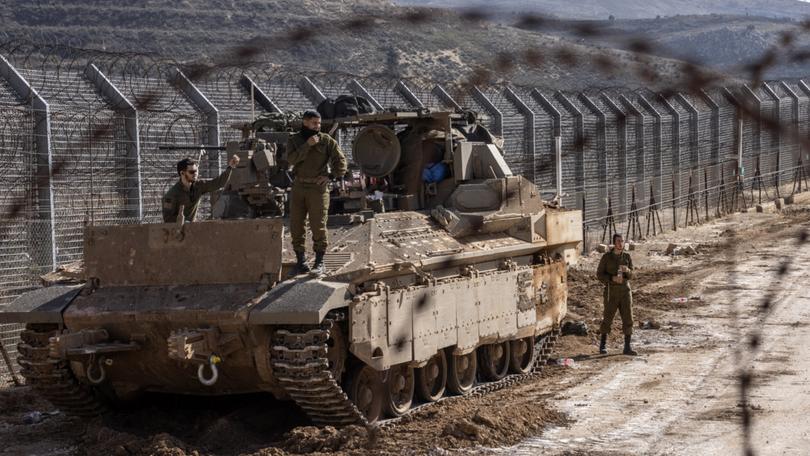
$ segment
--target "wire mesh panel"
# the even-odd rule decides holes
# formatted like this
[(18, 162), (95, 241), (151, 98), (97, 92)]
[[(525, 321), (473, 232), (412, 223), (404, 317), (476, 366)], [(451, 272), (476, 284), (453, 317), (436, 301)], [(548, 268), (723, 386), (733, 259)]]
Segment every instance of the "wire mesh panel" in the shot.
[(759, 113), (761, 117), (760, 126), (761, 149), (760, 168), (761, 173), (768, 179), (768, 184), (773, 178), (773, 174), (777, 169), (777, 163), (779, 144), (779, 133), (775, 129), (767, 127), (771, 122), (778, 121), (780, 114), (780, 110), (776, 99), (774, 99), (770, 93), (762, 87), (758, 87), (757, 93), (761, 100), (760, 109)]
[(436, 96), (433, 92), (433, 87), (429, 87), (415, 82), (408, 81), (407, 84), (410, 89), (418, 99), (422, 102), (424, 106), (432, 111), (453, 111), (450, 107)]
[(602, 218), (605, 214), (607, 203), (605, 189), (606, 182), (602, 179), (602, 173), (605, 168), (603, 161), (604, 139), (601, 135), (603, 123), (599, 116), (583, 103), (582, 99), (577, 94), (571, 94), (567, 97), (572, 103), (583, 115), (583, 136), (582, 140), (585, 183), (584, 189), (585, 199), (584, 218), (588, 220)]
[[(696, 181), (695, 189), (702, 191), (714, 184), (716, 178), (711, 174), (713, 169), (711, 165), (714, 161), (715, 152), (717, 145), (715, 140), (717, 131), (716, 128), (716, 117), (711, 107), (704, 98), (698, 96), (684, 95), (688, 102), (697, 110), (697, 114), (691, 113), (697, 116), (696, 122), (692, 121), (692, 125), (697, 127), (697, 131), (692, 133), (692, 143), (694, 166), (697, 168), (693, 174)], [(705, 203), (705, 200), (698, 198), (698, 205), (702, 207)]]
[(17, 345), (20, 340), (20, 332), (24, 329), (22, 325), (16, 324), (0, 324), (0, 343), (4, 352), (0, 358), (0, 389), (8, 385), (12, 385), (23, 380), (20, 374), (20, 367), (17, 361)]
[(34, 220), (36, 218), (32, 176), (35, 148), (33, 132), (33, 116), (27, 107), (0, 103), (0, 188), (4, 189), (0, 195), (0, 307), (10, 302), (19, 295), (35, 286), (36, 276), (44, 272), (44, 266), (36, 264), (32, 249), (48, 247), (35, 245), (32, 240), (31, 231), (40, 228)]
[[(514, 173), (522, 175), (532, 181), (535, 176), (535, 169), (534, 156), (528, 148), (526, 137), (530, 127), (527, 127), (527, 118), (519, 111), (514, 103), (506, 98), (502, 87), (494, 87), (483, 91), (485, 95), (502, 114), (502, 120), (504, 143), (504, 156)], [(548, 165), (553, 166), (553, 161)]]
[(50, 105), (51, 143), (55, 171), (52, 180), (55, 214), (57, 263), (62, 264), (80, 259), (82, 254), (82, 231), (85, 223), (115, 224), (125, 222), (126, 199), (120, 184), (126, 180), (121, 171), (135, 165), (126, 163), (126, 144), (116, 142), (116, 131), (123, 128), (123, 119), (107, 108), (104, 101), (93, 95), (95, 91), (91, 84), (79, 73), (51, 73), (46, 71), (22, 69), (21, 73)]
[(357, 79), (382, 106), (385, 110), (405, 110), (413, 108), (413, 106), (396, 87), (398, 81), (392, 80), (367, 78)]
[[(534, 132), (535, 154), (533, 167), (535, 171), (535, 183), (542, 190), (546, 192), (554, 192), (556, 187), (556, 156), (554, 132), (554, 118), (547, 111), (531, 94), (531, 89), (525, 88), (515, 88), (515, 92), (520, 98), (535, 115), (535, 127)], [(562, 151), (563, 157), (563, 188), (566, 193), (576, 193), (574, 181), (570, 180), (573, 176), (573, 169), (565, 169), (571, 167), (570, 160), (573, 155), (573, 148), (566, 149), (564, 144)], [(566, 200), (566, 204), (575, 203), (575, 199), (571, 199), (570, 203)], [(547, 94), (546, 99), (551, 95)]]
[(491, 112), (488, 111), (473, 95), (471, 91), (460, 88), (451, 88), (453, 89), (448, 89), (450, 94), (459, 105), (464, 109), (473, 111), (487, 117), (482, 123), (492, 132), (496, 132), (496, 119)]
[(608, 94), (589, 96), (604, 117), (604, 123), (600, 127), (601, 131), (597, 135), (597, 142), (599, 146), (600, 163), (599, 170), (599, 180), (607, 189), (607, 196), (612, 206), (613, 212), (618, 218), (622, 218), (627, 211), (627, 183), (624, 177), (625, 166), (622, 164), (626, 155), (626, 127), (624, 121), (623, 114), (617, 113), (605, 99)]
[(779, 116), (780, 122), (783, 128), (778, 137), (780, 145), (779, 166), (780, 170), (788, 169), (794, 166), (799, 149), (797, 137), (798, 125), (798, 117), (796, 111), (798, 106), (797, 102), (789, 92), (784, 87), (780, 82), (775, 82), (770, 85), (779, 98)]

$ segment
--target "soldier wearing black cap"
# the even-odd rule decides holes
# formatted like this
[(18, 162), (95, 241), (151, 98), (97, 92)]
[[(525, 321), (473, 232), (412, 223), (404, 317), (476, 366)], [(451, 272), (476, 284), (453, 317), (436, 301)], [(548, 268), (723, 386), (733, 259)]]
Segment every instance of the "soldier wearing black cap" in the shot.
[(303, 115), (303, 129), (298, 133), (290, 136), (287, 145), (287, 160), (292, 165), (295, 176), (291, 194), (290, 211), (290, 230), (297, 263), (292, 275), (311, 272), (306, 263), (305, 248), (305, 224), (308, 216), (312, 235), (315, 260), (312, 271), (317, 276), (324, 272), (323, 258), (327, 247), (327, 233), (326, 226), (330, 198), (328, 184), (331, 177), (338, 178), (343, 177), (347, 170), (347, 161), (337, 142), (330, 135), (320, 132), (321, 118), (317, 111), (306, 111)]

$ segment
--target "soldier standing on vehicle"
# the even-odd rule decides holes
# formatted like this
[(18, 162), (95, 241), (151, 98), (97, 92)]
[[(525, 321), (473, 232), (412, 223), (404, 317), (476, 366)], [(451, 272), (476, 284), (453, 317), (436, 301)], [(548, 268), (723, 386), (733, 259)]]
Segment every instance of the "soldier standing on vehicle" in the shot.
[(295, 267), (291, 272), (291, 276), (311, 271), (306, 263), (305, 248), (305, 224), (308, 217), (312, 235), (315, 260), (311, 272), (316, 276), (324, 273), (323, 259), (327, 248), (327, 233), (326, 226), (330, 199), (328, 184), (331, 178), (342, 178), (347, 171), (347, 161), (336, 140), (327, 134), (320, 132), (321, 124), (320, 114), (315, 111), (306, 111), (303, 115), (303, 129), (298, 133), (290, 136), (286, 148), (288, 162), (292, 165), (295, 176), (291, 194), (290, 209), (290, 231), (297, 262)]
[(604, 292), (604, 307), (603, 320), (600, 328), (601, 338), (599, 350), (602, 355), (607, 353), (606, 345), (608, 336), (611, 330), (611, 326), (617, 310), (619, 311), (621, 317), (624, 336), (624, 355), (638, 355), (631, 347), (631, 338), (633, 330), (632, 293), (630, 282), (634, 275), (632, 261), (629, 254), (625, 252), (623, 240), (621, 234), (613, 234), (613, 248), (602, 256), (596, 272), (597, 279), (605, 285)]
[(164, 195), (162, 207), (164, 223), (176, 223), (180, 208), (183, 207), (184, 220), (190, 222), (195, 220), (200, 200), (205, 193), (209, 193), (223, 188), (227, 183), (233, 170), (238, 164), (240, 160), (237, 155), (233, 155), (229, 161), (227, 169), (221, 175), (214, 179), (201, 181), (197, 179), (199, 170), (197, 161), (191, 158), (184, 158), (177, 163), (178, 182)]

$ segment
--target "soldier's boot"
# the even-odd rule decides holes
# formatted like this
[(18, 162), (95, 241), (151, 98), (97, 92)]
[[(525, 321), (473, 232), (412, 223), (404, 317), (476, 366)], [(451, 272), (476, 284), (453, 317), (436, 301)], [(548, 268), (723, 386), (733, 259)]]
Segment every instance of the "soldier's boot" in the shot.
[(623, 354), (633, 356), (635, 356), (639, 354), (631, 348), (631, 335), (625, 335), (624, 338), (624, 347)]
[(294, 268), (290, 271), (289, 276), (292, 277), (302, 274), (310, 273), (310, 269), (306, 262), (306, 257), (304, 252), (295, 252), (296, 256), (297, 262)]
[(321, 276), (325, 274), (324, 258), (325, 252), (316, 252), (315, 263), (314, 261), (313, 267), (309, 275), (316, 276)]
[(601, 337), (599, 349), (599, 353), (602, 354), (607, 354), (608, 352), (606, 348), (607, 338), (607, 334), (602, 334)]

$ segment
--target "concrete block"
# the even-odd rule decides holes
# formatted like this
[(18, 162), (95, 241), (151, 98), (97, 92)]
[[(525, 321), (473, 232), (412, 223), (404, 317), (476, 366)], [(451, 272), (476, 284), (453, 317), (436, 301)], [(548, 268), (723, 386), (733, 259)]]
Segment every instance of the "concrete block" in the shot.
[(794, 204), (794, 195), (790, 195), (783, 198), (784, 203), (785, 205), (789, 205)]
[(774, 200), (774, 203), (777, 210), (780, 210), (784, 208), (785, 207), (785, 203), (783, 198), (778, 198)]
[(757, 204), (756, 207), (756, 211), (759, 213), (772, 213), (776, 211), (776, 205), (772, 202), (764, 202), (766, 203)]
[(606, 253), (608, 252), (610, 248), (608, 245), (604, 244), (598, 244), (596, 250), (600, 253)]

